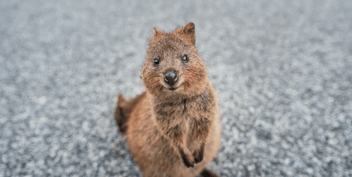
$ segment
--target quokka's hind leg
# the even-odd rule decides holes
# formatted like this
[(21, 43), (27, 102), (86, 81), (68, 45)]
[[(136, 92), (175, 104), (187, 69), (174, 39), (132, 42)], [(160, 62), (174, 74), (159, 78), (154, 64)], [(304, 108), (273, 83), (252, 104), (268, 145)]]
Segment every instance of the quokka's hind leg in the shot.
[(217, 174), (208, 169), (204, 168), (202, 172), (200, 173), (200, 177), (219, 177)]

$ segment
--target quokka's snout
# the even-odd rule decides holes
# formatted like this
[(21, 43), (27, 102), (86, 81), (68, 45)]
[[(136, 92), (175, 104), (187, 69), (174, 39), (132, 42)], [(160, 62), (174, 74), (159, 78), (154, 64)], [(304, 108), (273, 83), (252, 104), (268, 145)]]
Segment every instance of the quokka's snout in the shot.
[(165, 76), (164, 74), (164, 79), (165, 83), (167, 83), (170, 87), (171, 85), (171, 87), (175, 85), (175, 84), (178, 80), (178, 76), (177, 72), (173, 69), (168, 69), (166, 72)]

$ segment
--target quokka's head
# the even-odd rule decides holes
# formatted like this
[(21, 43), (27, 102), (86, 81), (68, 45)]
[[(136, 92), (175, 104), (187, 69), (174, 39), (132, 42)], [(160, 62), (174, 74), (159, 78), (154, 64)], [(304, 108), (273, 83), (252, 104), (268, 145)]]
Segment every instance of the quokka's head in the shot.
[(208, 78), (206, 67), (199, 55), (195, 45), (195, 24), (191, 22), (182, 27), (180, 27), (174, 31), (167, 33), (155, 28), (153, 30), (153, 36), (150, 40), (150, 44), (147, 53), (144, 64), (142, 68), (140, 76), (147, 91), (154, 95), (175, 94), (196, 94), (202, 92), (206, 86), (206, 82)]

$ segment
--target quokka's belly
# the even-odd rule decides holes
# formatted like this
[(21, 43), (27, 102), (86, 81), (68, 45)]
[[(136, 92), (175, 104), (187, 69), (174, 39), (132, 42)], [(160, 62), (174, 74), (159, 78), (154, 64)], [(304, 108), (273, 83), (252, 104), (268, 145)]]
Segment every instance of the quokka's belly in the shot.
[(183, 168), (184, 164), (179, 156), (172, 146), (168, 139), (165, 138), (159, 134), (156, 133), (157, 130), (151, 132), (144, 129), (140, 129), (138, 130), (134, 129), (130, 129), (127, 135), (127, 139), (129, 150), (136, 161), (144, 177), (145, 176), (183, 176)]
[(130, 152), (135, 159), (144, 177), (145, 176), (181, 176), (188, 177), (194, 176), (201, 172), (207, 164), (211, 162), (216, 155), (220, 147), (221, 128), (219, 124), (213, 124), (211, 128), (211, 132), (209, 135), (205, 148), (204, 156), (203, 160), (192, 168), (187, 168), (183, 163), (179, 155), (174, 149), (171, 145), (170, 141), (161, 135), (160, 134), (157, 129), (154, 128), (147, 125), (143, 125), (135, 126), (128, 130), (127, 136), (127, 140), (129, 147)]

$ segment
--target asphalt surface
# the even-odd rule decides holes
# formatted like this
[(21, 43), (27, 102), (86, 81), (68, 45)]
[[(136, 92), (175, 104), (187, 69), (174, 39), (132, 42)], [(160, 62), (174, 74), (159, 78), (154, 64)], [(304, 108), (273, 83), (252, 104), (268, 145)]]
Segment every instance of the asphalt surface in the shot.
[(58, 1), (34, 0), (30, 1), (10, 0), (0, 0), (0, 176), (141, 176), (138, 168), (128, 151), (125, 138), (121, 136), (113, 119), (116, 96), (121, 93), (131, 98), (144, 90), (139, 75), (153, 26), (168, 32), (190, 21), (196, 24), (197, 47), (208, 68), (209, 76), (218, 92), (223, 128), (222, 147), (217, 157), (208, 167), (222, 176), (352, 176), (352, 1), (345, 0), (285, 1), (255, 0), (217, 1), (133, 1), (93, 0)]

